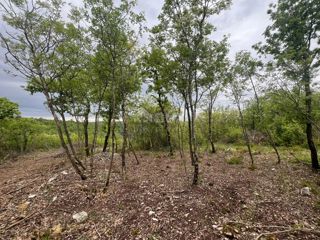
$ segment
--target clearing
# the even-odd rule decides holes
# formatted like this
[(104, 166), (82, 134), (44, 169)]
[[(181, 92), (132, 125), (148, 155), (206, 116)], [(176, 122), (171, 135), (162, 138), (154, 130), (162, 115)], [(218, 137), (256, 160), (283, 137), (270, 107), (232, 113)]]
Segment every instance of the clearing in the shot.
[[(294, 163), (287, 158), (281, 165), (277, 165), (274, 156), (268, 153), (256, 153), (256, 170), (249, 169), (248, 158), (242, 161), (228, 161), (234, 152), (219, 153), (215, 155), (202, 154), (200, 167), (201, 179), (199, 186), (191, 186), (192, 169), (188, 160), (186, 162), (186, 172), (181, 158), (177, 155), (171, 159), (164, 153), (139, 152), (140, 165), (136, 165), (133, 155), (128, 157), (126, 180), (122, 176), (119, 156), (115, 160), (110, 185), (106, 193), (102, 192), (106, 172), (109, 162), (103, 155), (95, 156), (94, 176), (85, 181), (81, 181), (64, 158), (55, 151), (28, 154), (20, 157), (15, 161), (0, 166), (0, 239), (7, 239), (175, 239), (320, 239), (320, 183), (319, 174), (312, 171), (309, 166), (302, 163)], [(73, 214), (84, 211), (88, 212), (88, 218), (79, 224), (72, 218)], [(311, 193), (301, 194), (301, 188), (310, 187)]]

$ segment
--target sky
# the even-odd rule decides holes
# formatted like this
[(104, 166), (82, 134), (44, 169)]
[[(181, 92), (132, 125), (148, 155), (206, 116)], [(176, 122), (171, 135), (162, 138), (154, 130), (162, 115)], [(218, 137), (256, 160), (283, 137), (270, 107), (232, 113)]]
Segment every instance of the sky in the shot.
[[(234, 56), (237, 51), (246, 50), (253, 52), (251, 46), (256, 43), (263, 40), (263, 33), (265, 29), (270, 23), (269, 16), (267, 15), (268, 5), (275, 0), (234, 0), (230, 9), (224, 11), (218, 16), (210, 18), (210, 21), (216, 26), (217, 30), (213, 35), (213, 39), (217, 40), (221, 40), (224, 35), (229, 35), (229, 42), (231, 46), (230, 55)], [(0, 97), (5, 97), (14, 102), (18, 103), (23, 117), (36, 117), (51, 118), (50, 114), (44, 105), (44, 97), (40, 94), (31, 95), (23, 89), (26, 80), (19, 76), (15, 76), (15, 71), (7, 73), (8, 67), (4, 60), (4, 50), (0, 48)], [(157, 17), (160, 13), (163, 4), (163, 0), (138, 0), (137, 10), (145, 13), (146, 25), (150, 28), (158, 23)], [(219, 97), (217, 104), (225, 106), (229, 104), (225, 97)], [(70, 0), (73, 4), (77, 5), (81, 4), (81, 0)], [(0, 19), (0, 31), (3, 31), (4, 23)], [(141, 42), (147, 43), (147, 35)]]

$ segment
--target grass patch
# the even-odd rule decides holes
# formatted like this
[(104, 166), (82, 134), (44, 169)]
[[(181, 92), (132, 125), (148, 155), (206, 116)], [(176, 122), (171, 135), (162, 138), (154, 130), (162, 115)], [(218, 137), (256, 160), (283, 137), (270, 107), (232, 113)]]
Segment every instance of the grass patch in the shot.
[(239, 165), (243, 164), (243, 157), (239, 156), (232, 156), (231, 158), (227, 160), (227, 163), (230, 165)]

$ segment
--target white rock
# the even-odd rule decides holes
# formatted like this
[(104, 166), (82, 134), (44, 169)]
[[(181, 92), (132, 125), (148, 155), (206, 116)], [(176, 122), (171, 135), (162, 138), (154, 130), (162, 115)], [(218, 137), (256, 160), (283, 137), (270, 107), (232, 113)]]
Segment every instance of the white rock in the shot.
[(150, 216), (156, 215), (155, 214), (155, 212), (150, 210), (148, 214)]
[(52, 202), (56, 201), (57, 200), (57, 196), (54, 196), (52, 200)]
[(38, 195), (34, 194), (31, 194), (27, 197), (30, 199), (32, 199), (36, 197)]
[(84, 211), (77, 213), (72, 216), (72, 218), (78, 222), (79, 223), (84, 222), (88, 217), (88, 213)]
[(156, 218), (152, 218), (152, 220), (157, 222), (160, 221)]
[(305, 187), (300, 190), (301, 195), (306, 196), (310, 196), (311, 194), (311, 189), (309, 187)]
[(61, 174), (66, 175), (69, 173), (65, 170), (61, 172)]
[(48, 183), (50, 183), (54, 181), (57, 177), (57, 175), (56, 175), (52, 177), (48, 180)]

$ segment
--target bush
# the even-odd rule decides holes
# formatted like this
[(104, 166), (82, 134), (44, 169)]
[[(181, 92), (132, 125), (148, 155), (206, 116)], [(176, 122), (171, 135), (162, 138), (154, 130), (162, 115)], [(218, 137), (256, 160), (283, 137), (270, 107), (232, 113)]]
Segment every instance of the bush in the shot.
[(243, 134), (241, 128), (237, 128), (234, 127), (230, 128), (229, 128), (226, 133), (225, 139), (226, 143), (237, 143), (242, 142)]
[(295, 122), (285, 122), (280, 124), (276, 127), (276, 131), (277, 143), (280, 145), (286, 146), (301, 145), (304, 143), (305, 137), (304, 132), (302, 127), (299, 123)]

